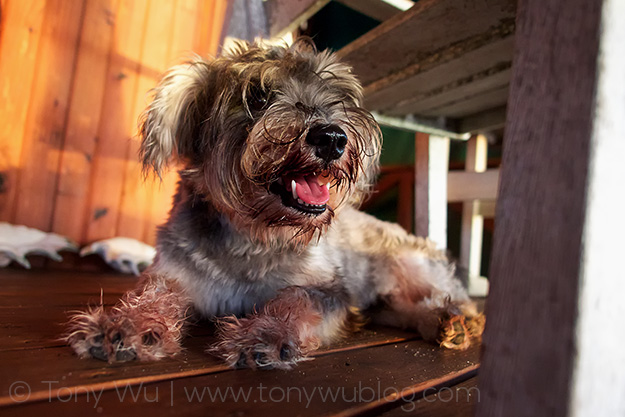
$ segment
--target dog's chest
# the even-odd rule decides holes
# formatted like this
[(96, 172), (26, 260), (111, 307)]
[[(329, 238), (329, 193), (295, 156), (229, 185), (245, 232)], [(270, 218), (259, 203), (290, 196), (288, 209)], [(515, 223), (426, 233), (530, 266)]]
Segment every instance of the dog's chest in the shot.
[(217, 255), (208, 255), (195, 251), (185, 266), (178, 262), (160, 262), (159, 271), (173, 278), (181, 284), (192, 299), (196, 308), (206, 316), (216, 316), (230, 314), (239, 315), (252, 312), (254, 308), (258, 308), (276, 295), (279, 290), (293, 285), (304, 286), (315, 286), (332, 283), (337, 277), (338, 265), (328, 248), (322, 244), (309, 246), (303, 251), (284, 250), (280, 251), (270, 251), (255, 249), (251, 247), (240, 247), (236, 250), (226, 250)]

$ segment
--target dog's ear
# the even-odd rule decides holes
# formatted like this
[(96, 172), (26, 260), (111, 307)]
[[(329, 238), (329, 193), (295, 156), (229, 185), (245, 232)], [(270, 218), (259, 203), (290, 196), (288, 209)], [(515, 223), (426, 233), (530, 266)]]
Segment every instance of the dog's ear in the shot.
[(140, 155), (145, 175), (152, 169), (159, 176), (173, 158), (191, 158), (194, 148), (193, 142), (197, 135), (201, 123), (200, 112), (206, 98), (206, 85), (209, 72), (208, 64), (199, 57), (195, 61), (174, 67), (168, 71), (154, 91), (154, 98), (152, 102), (143, 114), (140, 123), (140, 135), (142, 139)]

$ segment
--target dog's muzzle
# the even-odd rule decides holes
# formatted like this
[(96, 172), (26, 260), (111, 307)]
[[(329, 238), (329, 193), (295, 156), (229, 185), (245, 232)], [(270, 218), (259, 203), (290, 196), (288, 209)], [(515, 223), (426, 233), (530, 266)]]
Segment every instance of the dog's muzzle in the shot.
[(309, 132), (306, 138), (306, 142), (310, 145), (314, 147), (316, 156), (328, 163), (339, 158), (343, 155), (347, 141), (347, 137), (344, 131), (339, 127), (335, 125), (323, 125), (321, 126), (313, 127)]

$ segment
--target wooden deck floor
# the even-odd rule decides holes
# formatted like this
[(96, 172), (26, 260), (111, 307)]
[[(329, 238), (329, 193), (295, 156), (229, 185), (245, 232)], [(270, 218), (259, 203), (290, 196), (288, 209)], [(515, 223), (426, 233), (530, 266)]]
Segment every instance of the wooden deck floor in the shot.
[(389, 328), (369, 328), (340, 343), (316, 353), (314, 360), (302, 363), (293, 371), (268, 371), (230, 370), (203, 351), (213, 338), (210, 325), (196, 325), (184, 343), (186, 350), (176, 358), (150, 363), (107, 364), (93, 359), (80, 360), (58, 339), (69, 311), (83, 308), (88, 302), (99, 305), (101, 288), (104, 304), (111, 305), (137, 281), (126, 276), (80, 272), (0, 270), (0, 416), (52, 415), (73, 416), (98, 415), (148, 415), (154, 417), (162, 415), (285, 416), (341, 416), (384, 415), (469, 416), (479, 395), (476, 385), (479, 354), (479, 345), (463, 352), (447, 351), (421, 341), (411, 333)]

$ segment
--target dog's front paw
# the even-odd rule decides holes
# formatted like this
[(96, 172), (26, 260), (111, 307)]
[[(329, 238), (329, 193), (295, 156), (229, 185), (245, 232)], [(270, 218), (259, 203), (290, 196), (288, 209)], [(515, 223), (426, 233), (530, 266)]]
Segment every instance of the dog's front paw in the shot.
[(217, 323), (219, 342), (213, 347), (209, 348), (208, 352), (220, 357), (232, 368), (273, 369), (290, 369), (298, 362), (307, 359), (304, 350), (299, 341), (296, 329), (288, 322), (266, 314), (259, 314), (240, 319), (233, 316), (220, 319)]
[(112, 315), (105, 313), (103, 307), (98, 307), (74, 315), (70, 320), (65, 340), (81, 358), (86, 358), (90, 357), (109, 362), (125, 362), (135, 360), (154, 360), (174, 355), (180, 351), (179, 332), (173, 331), (156, 320), (150, 320), (140, 317), (130, 317), (122, 315)]
[(79, 312), (71, 317), (68, 327), (68, 332), (65, 338), (66, 341), (80, 357), (85, 358), (91, 357), (97, 359), (110, 362), (122, 362), (132, 360), (136, 358), (136, 351), (125, 343), (122, 334), (114, 323), (110, 316), (104, 312), (103, 307), (97, 307), (84, 312)]

